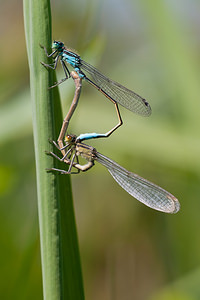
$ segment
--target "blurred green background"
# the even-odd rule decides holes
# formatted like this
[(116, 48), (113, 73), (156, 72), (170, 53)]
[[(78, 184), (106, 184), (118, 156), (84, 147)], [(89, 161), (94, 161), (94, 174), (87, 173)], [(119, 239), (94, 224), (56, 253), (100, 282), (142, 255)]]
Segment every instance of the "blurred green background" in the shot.
[[(86, 299), (105, 300), (113, 299), (160, 300), (190, 300), (200, 299), (200, 221), (199, 214), (200, 208), (199, 197), (200, 159), (199, 123), (200, 117), (200, 28), (200, 1), (188, 1), (101, 0), (87, 1), (80, 0), (66, 1), (52, 1), (52, 15), (53, 39), (60, 40), (80, 54), (83, 59), (94, 65), (106, 75), (140, 94), (150, 102), (153, 112), (151, 118), (142, 118), (120, 107), (124, 125), (108, 139), (89, 142), (100, 152), (113, 159), (126, 168), (152, 181), (173, 193), (181, 202), (181, 211), (175, 215), (167, 215), (151, 210), (135, 200), (119, 187), (104, 167), (97, 165), (86, 173), (72, 176), (74, 200)], [(31, 106), (29, 86), (29, 74), (24, 34), (22, 3), (16, 0), (0, 1), (0, 32), (1, 40), (0, 55), (1, 59), (0, 78), (0, 252), (0, 299), (42, 299), (42, 289), (34, 153), (31, 118)], [(118, 122), (113, 105), (93, 88), (84, 82), (80, 103), (70, 124), (69, 133), (105, 132)], [(74, 89), (72, 79), (60, 86), (64, 114), (66, 113), (72, 100)], [(64, 75), (58, 71), (58, 78)]]

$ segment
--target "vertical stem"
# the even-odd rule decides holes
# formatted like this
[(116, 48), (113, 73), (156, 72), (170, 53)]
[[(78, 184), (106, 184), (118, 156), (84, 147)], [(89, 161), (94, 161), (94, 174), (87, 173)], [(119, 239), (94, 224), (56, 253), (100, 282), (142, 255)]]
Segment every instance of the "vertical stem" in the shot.
[(44, 45), (50, 51), (49, 46), (51, 43), (51, 25), (50, 0), (24, 0), (24, 18), (27, 48), (30, 71), (30, 79), (33, 123), (36, 165), (38, 204), (42, 267), (44, 299), (48, 300), (71, 299), (79, 300), (84, 298), (80, 261), (73, 207), (70, 180), (70, 176), (60, 176), (57, 174), (47, 173), (44, 168), (51, 168), (58, 163), (49, 156), (45, 155), (45, 150), (53, 150), (47, 140), (57, 138), (62, 121), (60, 102), (57, 88), (48, 90), (48, 87), (53, 84), (53, 72), (49, 72), (39, 63), (42, 61), (48, 63), (44, 51), (40, 48), (39, 44)]

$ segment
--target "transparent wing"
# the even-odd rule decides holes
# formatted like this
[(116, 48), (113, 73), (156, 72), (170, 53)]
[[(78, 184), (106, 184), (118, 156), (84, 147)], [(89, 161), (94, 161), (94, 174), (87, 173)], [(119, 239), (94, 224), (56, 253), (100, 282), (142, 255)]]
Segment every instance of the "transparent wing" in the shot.
[[(113, 81), (102, 74), (95, 68), (91, 65), (80, 59), (81, 66), (79, 67), (90, 74), (92, 78), (92, 81), (104, 92), (111, 98), (115, 101), (129, 110), (138, 114), (145, 116), (149, 116), (151, 113), (151, 108), (148, 102), (143, 98), (134, 92), (126, 88), (118, 83)], [(91, 83), (86, 76), (86, 80)]]
[(137, 175), (133, 173), (128, 171), (110, 159), (103, 155), (97, 152), (96, 155), (96, 160), (101, 164), (105, 166), (116, 181), (119, 185), (131, 195), (138, 200), (153, 209), (167, 213), (175, 213), (179, 211), (180, 205), (178, 199), (168, 192), (160, 187)]

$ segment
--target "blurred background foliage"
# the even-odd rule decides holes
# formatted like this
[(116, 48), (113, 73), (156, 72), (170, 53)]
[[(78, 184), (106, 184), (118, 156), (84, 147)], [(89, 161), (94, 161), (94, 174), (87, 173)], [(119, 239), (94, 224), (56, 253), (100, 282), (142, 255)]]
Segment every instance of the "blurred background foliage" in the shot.
[[(153, 112), (151, 118), (143, 118), (121, 108), (124, 125), (107, 140), (99, 140), (89, 142), (101, 152), (128, 169), (156, 183), (177, 196), (181, 203), (181, 211), (176, 215), (167, 215), (151, 210), (132, 198), (116, 184), (104, 167), (97, 165), (87, 173), (72, 177), (74, 200), (83, 272), (86, 299), (189, 300), (200, 299), (200, 227), (199, 208), (200, 149), (199, 132), (200, 108), (200, 67), (200, 2), (196, 0), (175, 1), (113, 0), (77, 0), (69, 1), (58, 0), (52, 2), (53, 39), (62, 40), (69, 47), (76, 49), (83, 59), (96, 66), (105, 74), (145, 97), (150, 102)], [(42, 284), (40, 260), (35, 172), (34, 151), (31, 120), (31, 107), (29, 87), (29, 76), (24, 35), (22, 2), (6, 0), (0, 3), (1, 66), (0, 71), (0, 236), (1, 243), (0, 252), (1, 277), (0, 284), (1, 299), (42, 299)], [(93, 88), (84, 82), (80, 103), (70, 124), (69, 133), (105, 132), (113, 126), (117, 120), (113, 105)], [(71, 79), (60, 86), (64, 115), (67, 111), (73, 97), (74, 87)], [(64, 74), (58, 71), (59, 79)]]

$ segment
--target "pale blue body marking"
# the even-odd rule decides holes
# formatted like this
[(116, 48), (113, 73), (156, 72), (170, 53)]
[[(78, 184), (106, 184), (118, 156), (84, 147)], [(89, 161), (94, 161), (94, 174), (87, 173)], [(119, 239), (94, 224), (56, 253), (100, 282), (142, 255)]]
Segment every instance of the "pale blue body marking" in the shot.
[(66, 61), (71, 65), (78, 74), (80, 78), (84, 78), (85, 76), (85, 75), (81, 70), (79, 66), (80, 64), (80, 60), (79, 56), (74, 53), (68, 51), (68, 53), (67, 53), (63, 51), (62, 55), (62, 59)]
[(78, 56), (74, 56), (66, 53), (64, 51), (62, 54), (62, 59), (67, 61), (67, 63), (69, 63), (73, 68), (77, 67), (77, 66), (79, 63), (79, 58)]
[(85, 74), (81, 71), (79, 67), (74, 67), (75, 70), (78, 74), (80, 78), (85, 78)]
[(92, 133), (84, 133), (86, 134), (81, 134), (77, 137), (77, 141), (81, 142), (82, 141), (96, 138), (105, 137), (106, 137), (106, 134)]

